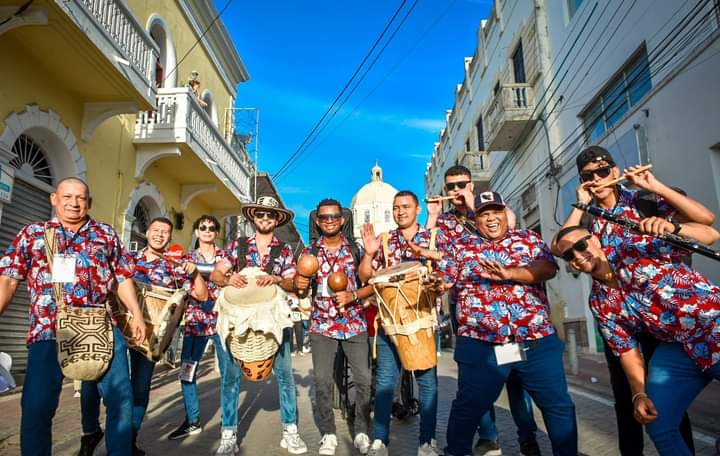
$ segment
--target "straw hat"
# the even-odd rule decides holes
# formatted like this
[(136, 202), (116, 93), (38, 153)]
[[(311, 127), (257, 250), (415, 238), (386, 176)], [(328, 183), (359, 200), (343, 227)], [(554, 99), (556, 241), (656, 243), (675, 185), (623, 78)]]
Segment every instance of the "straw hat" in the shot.
[(282, 208), (277, 200), (271, 196), (259, 196), (255, 204), (251, 203), (244, 204), (241, 208), (241, 212), (244, 217), (249, 220), (254, 220), (255, 214), (258, 210), (263, 211), (271, 210), (278, 214), (278, 220), (277, 227), (281, 226), (291, 221), (294, 215), (292, 212), (286, 209)]

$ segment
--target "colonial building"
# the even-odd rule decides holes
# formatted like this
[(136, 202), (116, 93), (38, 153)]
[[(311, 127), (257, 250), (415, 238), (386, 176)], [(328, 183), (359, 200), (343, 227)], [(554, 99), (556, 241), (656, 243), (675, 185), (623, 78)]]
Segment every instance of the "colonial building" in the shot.
[[(232, 122), (226, 122), (225, 111), (235, 105), (236, 87), (250, 77), (222, 21), (215, 21), (217, 13), (212, 1), (194, 0), (151, 2), (136, 0), (37, 0), (24, 10), (25, 1), (3, 2), (0, 12), (0, 53), (5, 63), (0, 95), (0, 249), (4, 250), (23, 224), (52, 217), (48, 196), (57, 180), (67, 176), (78, 176), (88, 181), (93, 197), (91, 216), (112, 224), (127, 245), (141, 248), (149, 219), (165, 215), (175, 222), (174, 242), (190, 247), (192, 221), (204, 212), (222, 218), (237, 213), (240, 202), (249, 199), (254, 166), (238, 141), (233, 142)], [(14, 372), (22, 375), (25, 367), (28, 298), (24, 284), (0, 320), (0, 349), (14, 356)]]
[(358, 243), (362, 243), (361, 228), (363, 224), (369, 223), (373, 224), (376, 234), (388, 231), (397, 227), (393, 220), (392, 211), (393, 199), (397, 191), (393, 186), (383, 181), (383, 175), (382, 168), (376, 163), (371, 170), (371, 178), (370, 182), (362, 186), (352, 199), (351, 205), (351, 209), (353, 216), (353, 225), (355, 239)]
[[(716, 76), (720, 68), (720, 12), (714, 0), (695, 2), (655, 2), (651, 0), (592, 2), (585, 0), (537, 0), (495, 1), (490, 16), (479, 24), (475, 54), (465, 59), (465, 78), (455, 91), (455, 102), (428, 165), (425, 180), (427, 195), (441, 193), (443, 172), (454, 163), (474, 164), (467, 157), (483, 157), (481, 179), (472, 179), (504, 195), (518, 215), (519, 225), (539, 231), (548, 242), (554, 236), (574, 201), (578, 181), (575, 157), (586, 145), (599, 144), (610, 150), (621, 167), (642, 163), (653, 163), (653, 172), (666, 183), (681, 188), (717, 214), (720, 207), (720, 134), (716, 126), (720, 113), (720, 81)], [(553, 319), (561, 331), (574, 327), (580, 345), (594, 351), (601, 348), (587, 304), (590, 283), (587, 277), (574, 274), (563, 266), (557, 277), (547, 284)], [(720, 270), (713, 261), (697, 256), (694, 265), (717, 282), (720, 278)]]

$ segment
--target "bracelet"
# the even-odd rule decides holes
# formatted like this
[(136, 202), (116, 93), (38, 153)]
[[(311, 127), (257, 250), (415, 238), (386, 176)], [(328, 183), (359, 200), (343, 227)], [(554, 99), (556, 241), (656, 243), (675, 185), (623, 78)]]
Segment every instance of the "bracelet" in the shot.
[(671, 223), (673, 224), (674, 228), (673, 233), (671, 234), (678, 235), (682, 228), (681, 224), (673, 220)]
[(639, 393), (635, 393), (632, 397), (632, 401), (630, 401), (634, 404), (636, 400), (640, 397), (648, 398), (647, 394), (644, 392), (637, 392)]

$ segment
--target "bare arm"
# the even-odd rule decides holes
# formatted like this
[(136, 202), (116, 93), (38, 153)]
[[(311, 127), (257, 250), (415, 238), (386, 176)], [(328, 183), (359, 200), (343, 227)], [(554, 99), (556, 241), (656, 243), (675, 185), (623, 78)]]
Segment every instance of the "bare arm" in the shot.
[[(720, 239), (720, 233), (714, 227), (700, 223), (694, 222), (680, 223), (680, 230), (677, 234), (684, 237), (690, 238), (707, 245), (711, 245), (715, 242)], [(674, 232), (675, 227), (672, 223), (661, 217), (650, 217), (643, 220), (638, 224), (641, 232), (653, 235), (660, 235)]]
[(654, 405), (645, 392), (646, 378), (646, 370), (645, 361), (637, 347), (629, 351), (625, 352), (620, 355), (620, 361), (629, 383), (633, 397), (633, 402), (635, 418), (642, 424), (646, 424), (654, 421), (657, 417), (657, 412)]
[(5, 276), (0, 276), (0, 315), (2, 315), (5, 310), (8, 306), (12, 300), (17, 289), (19, 282), (18, 280)]
[(557, 268), (554, 262), (541, 259), (532, 262), (525, 266), (511, 267), (506, 267), (494, 262), (483, 260), (478, 261), (483, 270), (481, 275), (491, 280), (512, 281), (524, 284), (535, 284), (546, 281), (554, 277), (557, 272)]
[(227, 261), (218, 261), (215, 266), (208, 279), (220, 287), (225, 287), (228, 283), (228, 279), (227, 274), (231, 268)]
[(146, 334), (146, 330), (143, 313), (138, 302), (133, 281), (128, 279), (119, 283), (117, 289), (117, 295), (133, 316), (129, 322), (136, 340), (141, 343), (145, 340)]

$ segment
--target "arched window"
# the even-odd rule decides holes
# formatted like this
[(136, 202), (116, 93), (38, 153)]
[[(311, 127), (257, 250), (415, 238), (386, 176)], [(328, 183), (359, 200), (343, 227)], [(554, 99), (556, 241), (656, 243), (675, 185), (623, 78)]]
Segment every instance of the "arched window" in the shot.
[(47, 159), (47, 155), (43, 148), (34, 141), (27, 135), (21, 134), (13, 145), (12, 152), (17, 156), (10, 160), (10, 164), (19, 171), (20, 174), (30, 178), (36, 179), (48, 185), (53, 185), (53, 181), (51, 169)]
[(134, 219), (132, 223), (130, 243), (131, 242), (130, 248), (133, 249), (139, 250), (143, 248), (147, 245), (147, 240), (145, 234), (147, 231), (151, 217), (149, 208), (142, 198), (137, 204), (133, 212)]
[(157, 88), (166, 87), (175, 87), (177, 84), (177, 71), (175, 71), (176, 61), (176, 57), (173, 43), (165, 21), (159, 16), (155, 15), (149, 20), (148, 30), (151, 37), (158, 46), (159, 50), (159, 55), (155, 64), (155, 83)]
[(385, 223), (390, 223), (391, 221), (391, 211), (388, 209), (386, 209), (385, 212)]
[(370, 223), (370, 210), (365, 210), (364, 217), (364, 223)]

